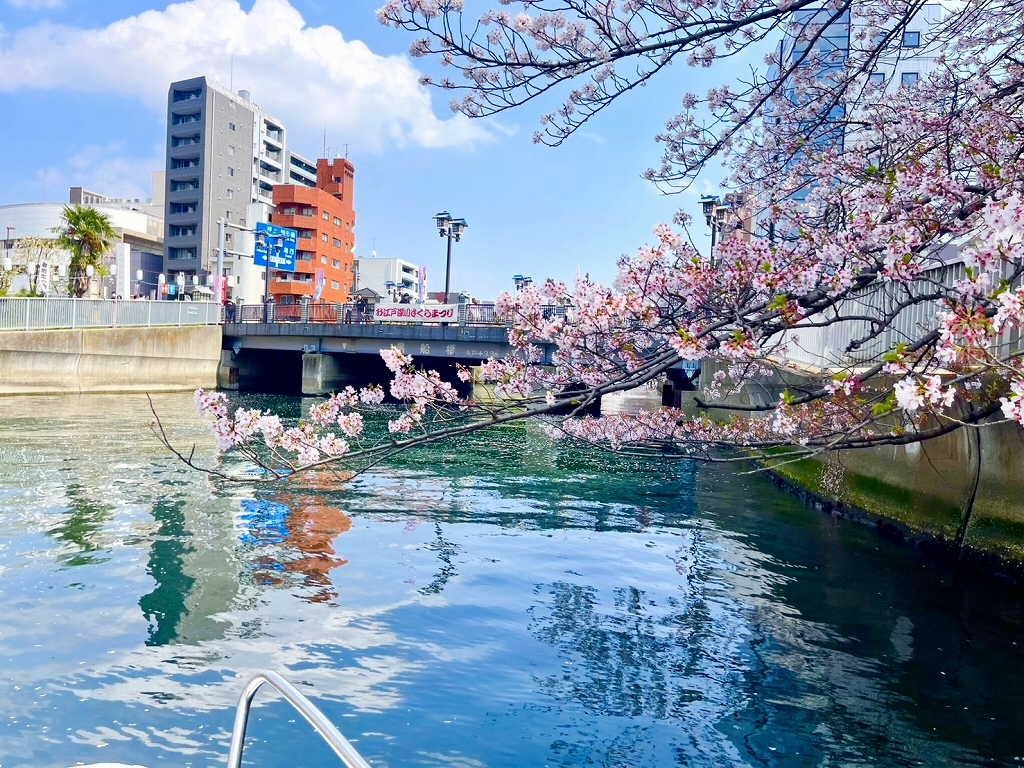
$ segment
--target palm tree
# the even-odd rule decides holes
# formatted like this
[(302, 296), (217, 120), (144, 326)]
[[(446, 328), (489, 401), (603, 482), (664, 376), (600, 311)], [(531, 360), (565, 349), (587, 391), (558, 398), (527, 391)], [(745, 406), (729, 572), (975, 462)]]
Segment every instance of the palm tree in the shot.
[(72, 253), (69, 271), (73, 294), (80, 299), (87, 290), (86, 269), (90, 265), (95, 267), (101, 256), (109, 250), (111, 241), (116, 237), (108, 215), (89, 207), (76, 204), (65, 207), (61, 215), (62, 226), (53, 229), (58, 236), (58, 244)]

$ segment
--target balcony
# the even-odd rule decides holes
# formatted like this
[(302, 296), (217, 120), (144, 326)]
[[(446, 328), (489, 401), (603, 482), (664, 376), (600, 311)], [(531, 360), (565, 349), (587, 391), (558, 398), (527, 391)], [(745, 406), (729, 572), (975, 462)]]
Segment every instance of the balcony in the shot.
[(172, 97), (172, 103), (178, 103), (186, 101), (196, 100), (202, 98), (202, 88), (185, 91), (174, 90)]

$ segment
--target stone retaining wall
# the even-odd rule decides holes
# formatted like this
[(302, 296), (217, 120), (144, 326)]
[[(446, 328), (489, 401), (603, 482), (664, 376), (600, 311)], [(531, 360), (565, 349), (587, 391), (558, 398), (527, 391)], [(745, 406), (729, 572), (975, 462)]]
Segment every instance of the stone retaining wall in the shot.
[(33, 331), (0, 331), (0, 395), (75, 393), (181, 391), (199, 388), (215, 388), (221, 353), (221, 326), (140, 327)]

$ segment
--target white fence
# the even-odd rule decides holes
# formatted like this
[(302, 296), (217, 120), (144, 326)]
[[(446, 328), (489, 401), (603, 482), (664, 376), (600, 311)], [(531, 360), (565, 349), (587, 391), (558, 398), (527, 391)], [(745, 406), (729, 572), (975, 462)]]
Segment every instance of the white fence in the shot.
[[(938, 301), (926, 300), (901, 308), (917, 297), (930, 295), (943, 286), (950, 287), (966, 278), (963, 261), (952, 261), (944, 266), (929, 271), (923, 280), (905, 285), (889, 282), (876, 284), (843, 302), (838, 313), (844, 317), (875, 318), (879, 320), (895, 315), (894, 319), (883, 329), (874, 334), (878, 327), (866, 319), (848, 320), (822, 328), (802, 328), (798, 326), (786, 332), (787, 351), (784, 358), (788, 361), (819, 370), (872, 365), (899, 343), (910, 344), (939, 326), (937, 313), (947, 307)], [(995, 342), (999, 354), (1006, 355), (1020, 351), (1024, 346), (1019, 332), (1011, 329), (1003, 332)], [(993, 285), (1010, 276), (1010, 268), (1004, 264), (1001, 271), (993, 276)], [(858, 349), (847, 352), (847, 348), (854, 340), (863, 342)], [(815, 322), (831, 319), (832, 314), (826, 312), (823, 316), (813, 318)], [(1010, 287), (1019, 287), (1019, 280)]]
[(139, 300), (101, 300), (62, 298), (0, 298), (0, 330), (33, 330), (157, 326), (206, 325), (219, 323), (220, 306), (213, 302), (161, 301)]

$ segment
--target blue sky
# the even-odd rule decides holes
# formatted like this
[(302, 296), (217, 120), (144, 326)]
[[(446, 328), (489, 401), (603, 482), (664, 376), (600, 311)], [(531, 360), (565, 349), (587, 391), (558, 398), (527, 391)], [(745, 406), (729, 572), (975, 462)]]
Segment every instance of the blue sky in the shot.
[[(684, 90), (704, 91), (728, 73), (680, 67), (624, 99), (559, 149), (532, 144), (538, 116), (558, 105), (552, 99), (493, 119), (470, 121), (450, 114), (447, 95), (417, 86), (416, 79), (432, 63), (405, 55), (412, 38), (406, 33), (378, 26), (374, 13), (382, 0), (199, 0), (173, 4), (143, 0), (0, 0), (0, 92), (4, 101), (6, 150), (0, 169), (0, 204), (67, 201), (67, 186), (78, 185), (113, 196), (148, 197), (150, 173), (163, 168), (166, 95), (170, 80), (206, 74), (250, 91), (254, 100), (286, 124), (291, 148), (310, 158), (323, 155), (325, 128), (331, 155), (346, 152), (356, 165), (357, 255), (404, 258), (427, 266), (432, 290), (443, 285), (445, 250), (430, 217), (442, 209), (467, 219), (469, 228), (453, 255), (452, 287), (486, 298), (511, 288), (513, 274), (572, 281), (578, 269), (606, 283), (613, 279), (616, 259), (651, 240), (653, 227), (682, 207), (696, 214), (698, 195), (713, 189), (707, 180), (681, 195), (664, 196), (639, 176), (659, 159), (653, 136), (676, 110)], [(466, 7), (482, 10), (496, 4), (480, 0)], [(707, 243), (703, 226), (697, 243)]]

